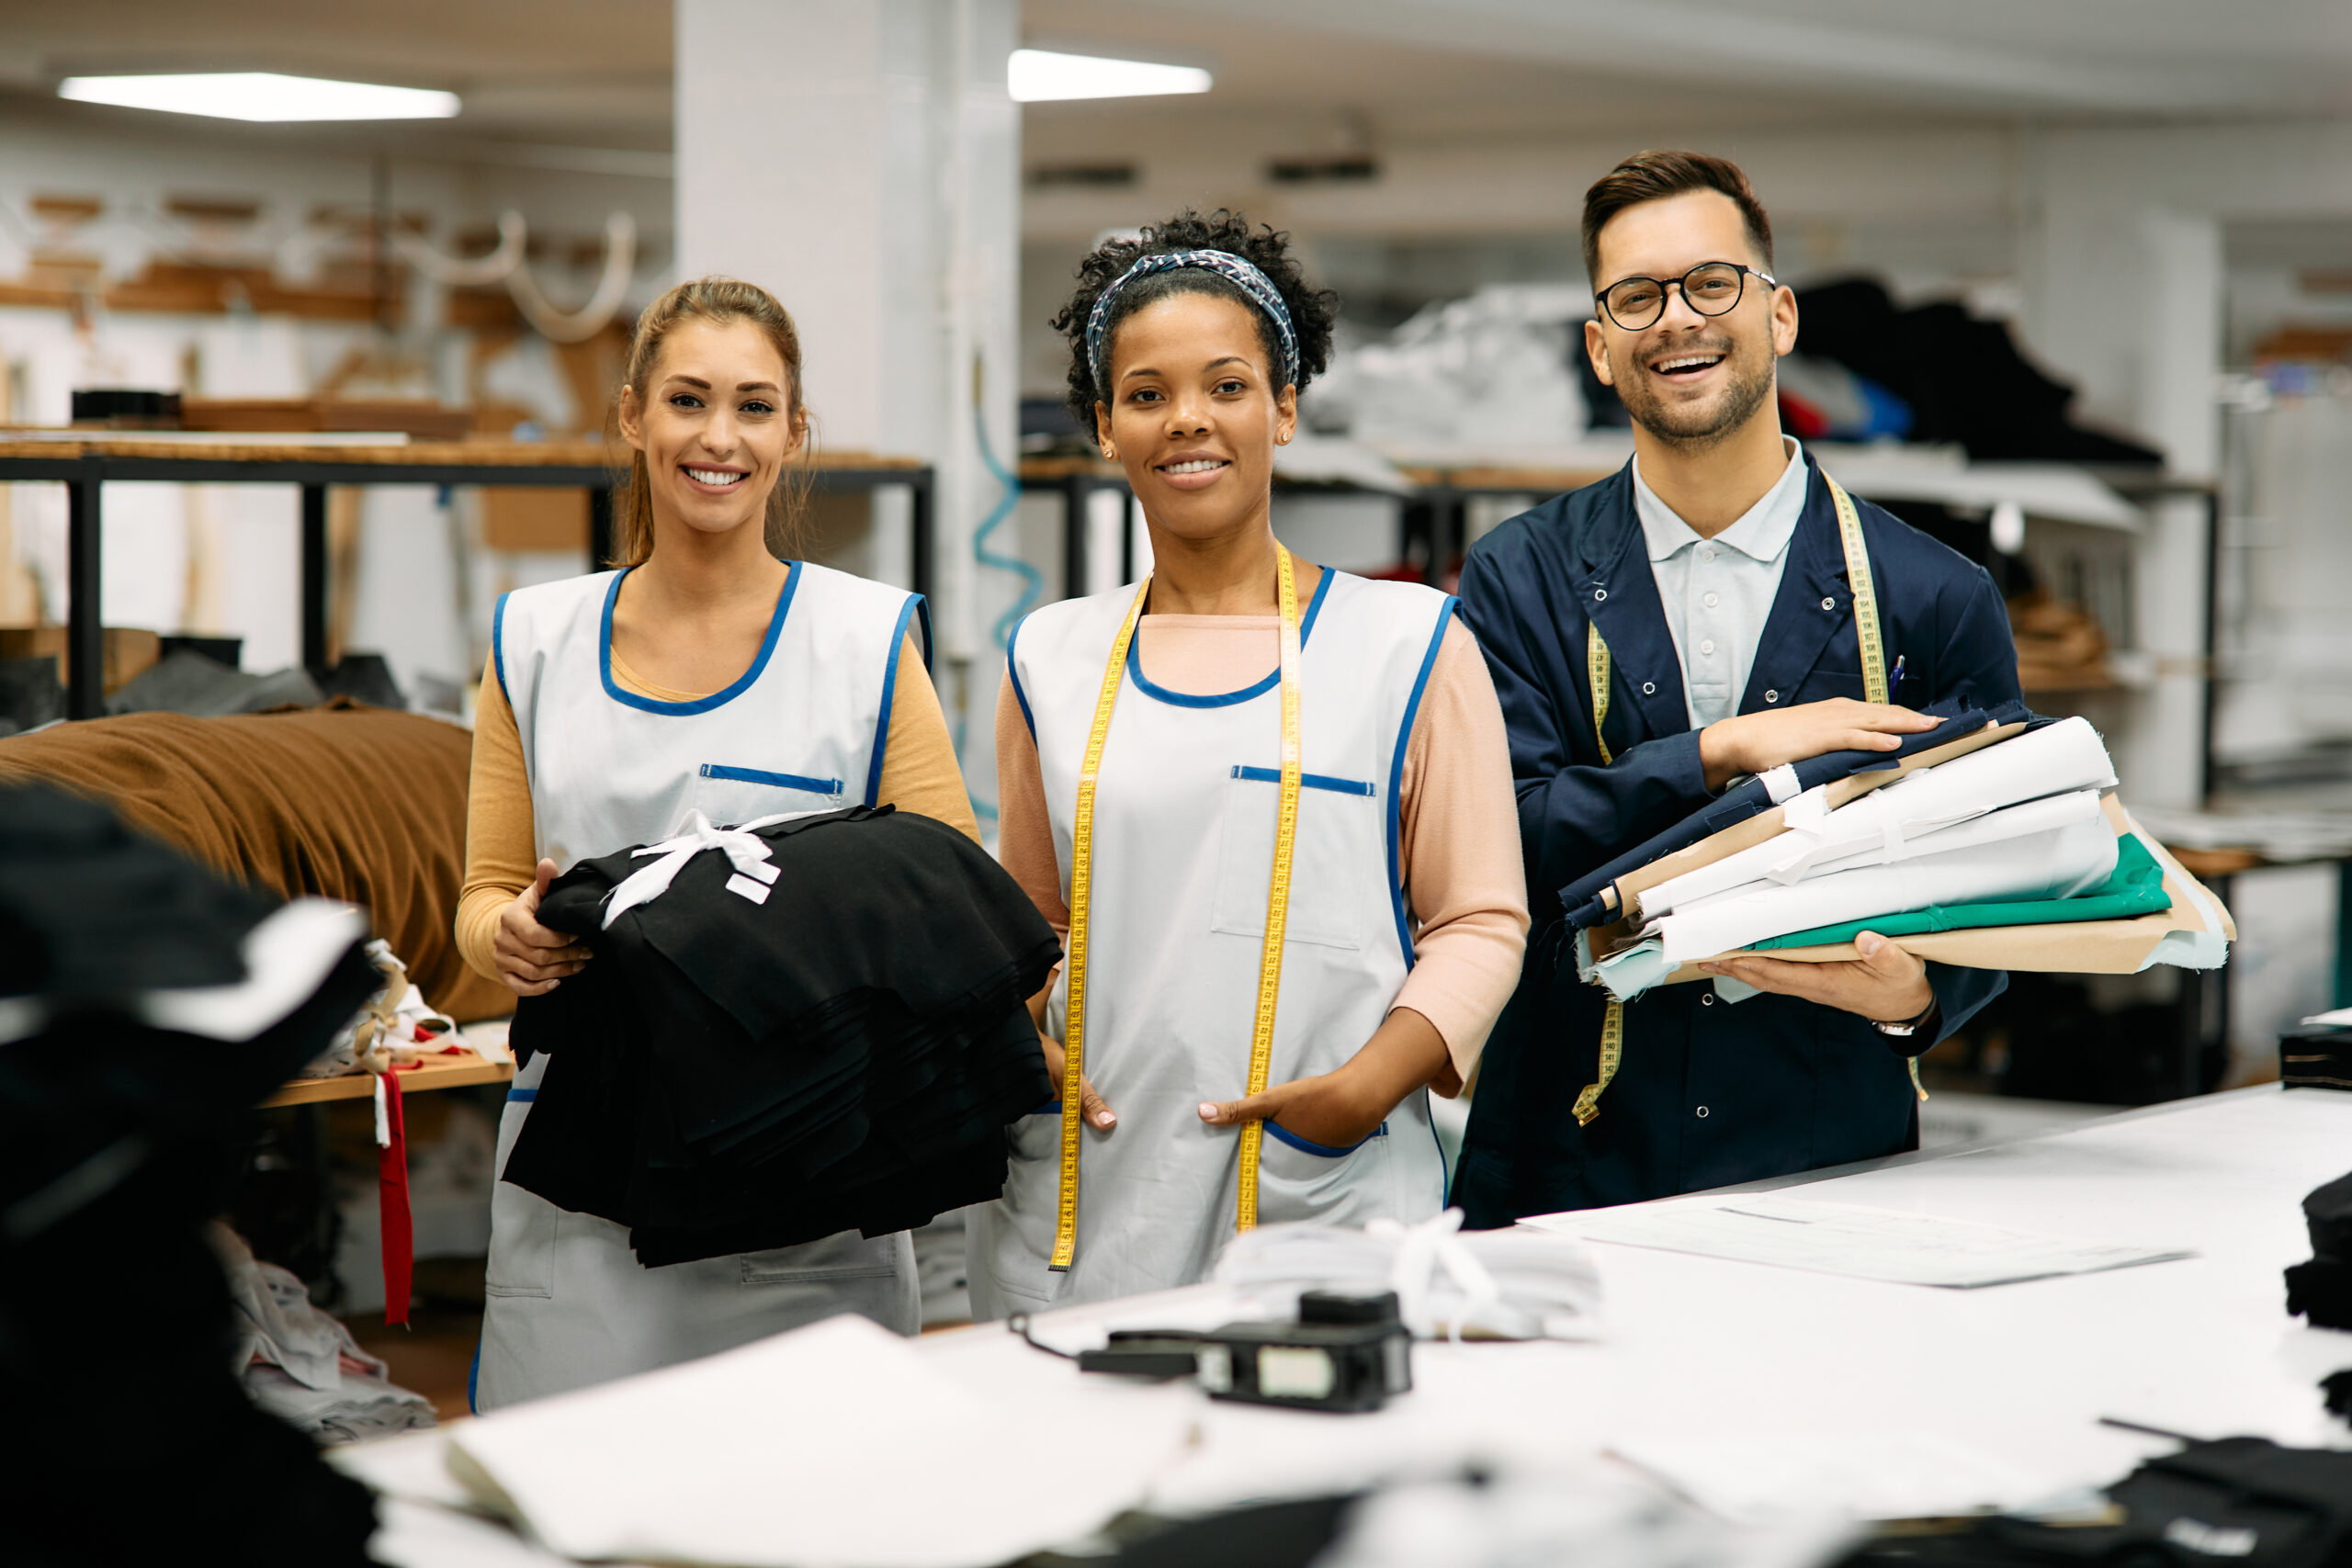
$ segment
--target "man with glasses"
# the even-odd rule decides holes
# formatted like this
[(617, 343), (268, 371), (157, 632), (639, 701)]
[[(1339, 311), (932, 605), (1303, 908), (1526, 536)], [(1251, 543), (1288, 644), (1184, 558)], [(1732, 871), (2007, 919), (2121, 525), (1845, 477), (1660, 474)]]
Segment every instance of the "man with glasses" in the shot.
[[(1872, 932), (1859, 937), (1860, 961), (1822, 965), (1748, 957), (1713, 966), (1713, 982), (1661, 987), (1618, 1009), (1580, 978), (1558, 890), (1689, 816), (1735, 780), (1837, 750), (1889, 750), (1935, 724), (1911, 707), (1967, 692), (1984, 706), (2018, 697), (2013, 642), (2002, 604), (1984, 570), (1862, 500), (1845, 498), (1778, 423), (1774, 367), (1799, 335), (1795, 298), (1774, 279), (1769, 218), (1736, 165), (1702, 153), (1655, 151), (1630, 158), (1589, 188), (1582, 215), (1583, 258), (1597, 300), (1584, 340), (1593, 367), (1632, 414), (1635, 457), (1614, 476), (1509, 521), (1472, 549), (1462, 578), (1463, 609), (1488, 660), (1510, 730), (1534, 933), (1518, 991), (1486, 1048), (1453, 1193), (1475, 1225), (1503, 1225), (1520, 1215), (1632, 1201), (1895, 1153), (1917, 1145), (1917, 1102), (1906, 1066), (2003, 989), (2006, 975), (1924, 964)], [(1841, 500), (1854, 512), (1883, 636), (1873, 661), (1861, 634), (1840, 518)], [(1613, 1076), (1604, 1065), (1604, 1030), (1617, 1042)]]

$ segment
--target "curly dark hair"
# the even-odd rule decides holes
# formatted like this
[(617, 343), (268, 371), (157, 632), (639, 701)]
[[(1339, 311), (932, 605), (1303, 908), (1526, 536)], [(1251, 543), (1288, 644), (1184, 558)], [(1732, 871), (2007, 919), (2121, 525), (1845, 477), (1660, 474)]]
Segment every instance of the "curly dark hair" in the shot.
[[(1189, 209), (1163, 222), (1144, 228), (1137, 238), (1109, 241), (1087, 255), (1078, 267), (1078, 289), (1050, 324), (1067, 336), (1072, 353), (1068, 376), (1068, 405), (1083, 430), (1093, 433), (1098, 395), (1086, 343), (1086, 323), (1100, 294), (1143, 255), (1193, 250), (1217, 250), (1243, 257), (1262, 271), (1279, 291), (1292, 317), (1298, 358), (1292, 382), (1301, 390), (1326, 367), (1339, 302), (1336, 293), (1309, 287), (1290, 250), (1290, 235), (1261, 225), (1254, 231), (1244, 215), (1222, 208), (1204, 215)], [(1273, 325), (1238, 287), (1219, 275), (1196, 267), (1146, 276), (1120, 292), (1111, 310), (1105, 342), (1114, 342), (1119, 323), (1148, 304), (1178, 294), (1195, 294), (1232, 299), (1248, 307), (1258, 322), (1269, 366), (1279, 365), (1283, 352)]]

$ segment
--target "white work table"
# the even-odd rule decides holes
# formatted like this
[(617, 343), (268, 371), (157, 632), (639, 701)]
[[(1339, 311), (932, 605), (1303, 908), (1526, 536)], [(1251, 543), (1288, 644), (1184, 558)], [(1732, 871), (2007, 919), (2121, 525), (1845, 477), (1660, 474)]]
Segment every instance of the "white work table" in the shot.
[[(2310, 1255), (2299, 1200), (2313, 1187), (2352, 1170), (2352, 1093), (2263, 1087), (2121, 1114), (2050, 1134), (1881, 1161), (1758, 1187), (1801, 1187), (1804, 1199), (1980, 1222), (2090, 1241), (2195, 1249), (2190, 1258), (1967, 1291), (1895, 1284), (1594, 1242), (1603, 1289), (1600, 1337), (1589, 1343), (1418, 1345), (1415, 1390), (1372, 1415), (1332, 1416), (1210, 1402), (1188, 1382), (1157, 1386), (1084, 1373), (991, 1324), (922, 1338), (922, 1361), (1030, 1430), (1106, 1450), (1157, 1433), (1146, 1495), (1121, 1503), (1180, 1515), (1273, 1497), (1348, 1492), (1384, 1479), (1453, 1472), (1469, 1463), (1568, 1476), (1612, 1468), (1611, 1453), (1726, 1443), (1734, 1472), (1757, 1472), (1792, 1452), (1831, 1453), (1850, 1471), (1936, 1472), (1938, 1449), (2007, 1467), (2036, 1496), (2113, 1481), (2170, 1443), (2098, 1424), (2107, 1416), (2199, 1437), (2255, 1434), (2296, 1446), (2352, 1447), (2352, 1429), (2324, 1413), (2317, 1381), (2352, 1364), (2352, 1335), (2310, 1328), (2283, 1312), (2282, 1269)], [(375, 1549), (385, 1562), (546, 1562), (515, 1540), (479, 1556), (431, 1542), (458, 1517), (401, 1503)], [(343, 1454), (380, 1487), (413, 1499), (455, 1501), (433, 1433)], [(881, 1492), (823, 1500), (842, 1511), (877, 1506)], [(1721, 1201), (1718, 1193), (1666, 1201), (1679, 1205)]]
[[(1457, 1455), (1557, 1463), (1659, 1440), (1774, 1438), (1800, 1433), (1931, 1434), (2007, 1460), (2051, 1489), (2110, 1481), (2170, 1444), (2098, 1425), (2104, 1416), (2201, 1437), (2250, 1434), (2303, 1446), (2352, 1446), (2352, 1430), (2324, 1413), (2316, 1382), (2352, 1362), (2352, 1335), (2312, 1328), (2285, 1314), (2282, 1269), (2311, 1255), (2299, 1201), (2310, 1189), (2352, 1169), (2352, 1094), (2263, 1087), (2123, 1113), (2050, 1135), (1895, 1158), (1736, 1190), (1802, 1187), (1804, 1198), (1971, 1220), (2085, 1239), (2194, 1248), (2194, 1258), (1967, 1291), (1888, 1283), (1595, 1242), (1603, 1287), (1603, 1337), (1594, 1344), (1418, 1345), (1417, 1390), (1376, 1415), (1337, 1416), (1203, 1403), (1203, 1443), (1162, 1490), (1171, 1507), (1366, 1480), (1391, 1463), (1444, 1463)], [(923, 1342), (947, 1367), (1009, 1397), (1089, 1377), (989, 1325)]]

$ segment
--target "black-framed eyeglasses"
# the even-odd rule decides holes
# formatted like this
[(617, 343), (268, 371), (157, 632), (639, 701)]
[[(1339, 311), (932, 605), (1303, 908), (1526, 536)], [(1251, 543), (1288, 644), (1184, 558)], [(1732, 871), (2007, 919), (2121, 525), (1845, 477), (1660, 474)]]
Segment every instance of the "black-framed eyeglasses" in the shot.
[(1620, 279), (1594, 296), (1611, 321), (1624, 331), (1642, 331), (1656, 323), (1663, 314), (1669, 288), (1679, 288), (1686, 303), (1701, 316), (1716, 317), (1728, 313), (1741, 302), (1747, 276), (1756, 276), (1770, 288), (1778, 287), (1776, 279), (1760, 270), (1730, 262), (1710, 262), (1695, 265), (1679, 278), (1664, 280), (1638, 276)]

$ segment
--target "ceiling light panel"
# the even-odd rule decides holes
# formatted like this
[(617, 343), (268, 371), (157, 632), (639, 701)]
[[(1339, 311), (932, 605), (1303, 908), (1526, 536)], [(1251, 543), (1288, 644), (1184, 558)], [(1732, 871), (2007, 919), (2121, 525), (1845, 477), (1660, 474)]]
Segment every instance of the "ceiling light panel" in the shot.
[(1025, 49), (1013, 51), (1008, 62), (1010, 95), (1017, 101), (1027, 102), (1204, 93), (1214, 85), (1210, 72), (1202, 68)]
[(253, 121), (302, 121), (446, 118), (459, 114), (459, 97), (447, 92), (263, 73), (233, 73), (66, 77), (59, 85), (59, 96), (67, 99), (167, 112)]

